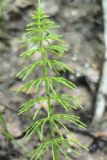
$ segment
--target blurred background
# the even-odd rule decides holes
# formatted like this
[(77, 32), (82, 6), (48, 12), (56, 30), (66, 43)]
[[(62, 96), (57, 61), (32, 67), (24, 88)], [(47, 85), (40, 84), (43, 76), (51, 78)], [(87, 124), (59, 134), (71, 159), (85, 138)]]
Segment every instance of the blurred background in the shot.
[[(106, 15), (106, 11), (102, 4), (103, 0), (42, 0), (41, 3), (44, 13), (49, 15), (49, 17), (62, 27), (55, 30), (56, 34), (57, 33), (63, 34), (65, 42), (69, 44), (69, 49), (67, 53), (63, 56), (62, 61), (70, 67), (76, 74), (72, 74), (68, 72), (64, 73), (61, 71), (61, 75), (72, 81), (77, 85), (77, 89), (69, 93), (81, 97), (81, 104), (84, 108), (84, 110), (77, 111), (76, 115), (80, 116), (82, 121), (87, 124), (87, 130), (81, 130), (72, 126), (69, 126), (70, 129), (81, 142), (89, 148), (89, 152), (85, 152), (80, 151), (82, 154), (80, 158), (73, 157), (76, 160), (107, 160), (107, 103), (106, 99), (107, 95), (106, 93), (107, 88), (106, 75), (106, 58), (105, 53), (106, 49), (105, 44), (106, 38), (106, 30), (103, 29), (107, 26), (105, 23)], [(22, 85), (22, 81), (14, 76), (14, 75), (27, 64), (31, 62), (23, 62), (20, 58), (19, 60), (19, 55), (22, 51), (21, 47), (20, 40), (23, 36), (27, 24), (31, 22), (31, 18), (30, 14), (34, 11), (37, 6), (37, 0), (0, 0), (0, 160), (26, 160), (30, 159), (25, 154), (27, 149), (31, 149), (36, 145), (35, 141), (39, 139), (35, 136), (34, 139), (27, 143), (24, 138), (23, 130), (29, 123), (31, 119), (31, 115), (28, 113), (23, 116), (17, 116), (18, 111), (20, 104), (34, 95), (33, 90), (29, 95), (21, 94), (16, 94), (15, 91)], [(50, 160), (48, 152), (42, 160)], [(35, 55), (30, 61), (39, 59), (39, 55)], [(41, 72), (37, 71), (35, 74), (35, 78), (39, 76)], [(43, 86), (40, 91), (41, 96), (44, 92)], [(105, 91), (101, 88), (103, 83)], [(22, 149), (23, 144), (26, 148)], [(65, 160), (62, 156), (61, 160)], [(66, 91), (64, 87), (63, 91)], [(99, 102), (101, 107), (99, 108)], [(67, 135), (68, 137), (71, 135)]]

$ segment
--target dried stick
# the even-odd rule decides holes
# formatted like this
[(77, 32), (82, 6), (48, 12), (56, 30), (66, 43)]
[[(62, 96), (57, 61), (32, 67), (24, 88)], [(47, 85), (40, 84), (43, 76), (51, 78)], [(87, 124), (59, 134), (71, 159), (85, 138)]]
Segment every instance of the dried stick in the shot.
[(103, 65), (102, 70), (102, 72), (99, 84), (98, 92), (96, 98), (95, 106), (95, 110), (94, 115), (93, 122), (97, 122), (101, 120), (103, 116), (105, 109), (105, 104), (107, 92), (107, 0), (102, 0), (103, 11), (104, 15), (104, 32), (105, 48), (105, 52)]

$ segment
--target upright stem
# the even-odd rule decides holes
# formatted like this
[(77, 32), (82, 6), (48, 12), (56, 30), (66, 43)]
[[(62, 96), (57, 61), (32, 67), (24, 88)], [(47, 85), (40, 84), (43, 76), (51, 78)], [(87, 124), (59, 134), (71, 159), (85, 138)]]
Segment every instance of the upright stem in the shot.
[[(50, 100), (49, 93), (50, 95), (49, 89), (46, 78), (47, 76), (47, 72), (46, 65), (47, 64), (43, 63), (42, 68), (42, 72), (43, 76), (45, 79), (45, 85), (47, 100), (48, 114), (49, 121), (52, 115), (52, 112)], [(45, 60), (46, 59), (46, 55), (44, 51), (42, 49), (42, 35), (41, 33), (41, 37), (40, 40), (41, 38), (40, 45), (42, 56), (42, 60)], [(49, 123), (50, 127), (51, 137), (53, 138), (55, 136), (53, 126), (51, 122), (51, 120)], [(57, 160), (57, 150), (55, 145), (54, 144), (53, 148), (55, 156), (55, 158), (54, 156), (55, 160)]]
[[(46, 78), (47, 78), (47, 72), (46, 65), (47, 64), (43, 63), (42, 68), (42, 72), (43, 76), (45, 79), (45, 84), (46, 94), (48, 101), (47, 99), (48, 109), (48, 118), (50, 118), (51, 112), (51, 108), (49, 94), (49, 90)], [(40, 39), (40, 45), (42, 57), (42, 61), (44, 61), (46, 59), (46, 55), (42, 48), (42, 40), (43, 34), (41, 33), (40, 37), (41, 41)]]
[[(47, 79), (47, 72), (46, 63), (43, 63), (42, 66), (42, 72), (44, 79), (45, 77), (44, 83), (45, 81), (45, 87), (47, 99), (47, 104), (48, 110), (47, 108), (49, 122), (50, 130), (51, 137), (53, 138), (55, 135), (53, 127), (53, 123), (52, 125), (51, 120), (52, 113), (51, 104), (49, 95), (50, 95), (49, 87), (47, 81), (46, 77)], [(43, 34), (41, 30), (41, 23), (40, 18), (38, 22), (39, 26), (38, 25), (40, 32), (40, 46), (41, 52), (42, 60), (43, 62), (46, 58), (46, 54), (42, 47), (43, 47)], [(53, 148), (55, 155), (55, 160), (57, 160), (57, 153), (55, 145)], [(39, 1), (39, 10), (40, 8), (40, 0)]]
[[(46, 78), (47, 78), (47, 72), (46, 65), (44, 62), (42, 65), (42, 72), (43, 76), (45, 79), (45, 84), (46, 94), (48, 101), (47, 99), (48, 109), (48, 118), (50, 118), (50, 116), (52, 112), (51, 113), (51, 108), (49, 94), (49, 89)], [(41, 54), (42, 58), (42, 60), (43, 62), (46, 58), (46, 54), (42, 47), (43, 45), (43, 34), (41, 30), (41, 22), (39, 18), (38, 21), (39, 26), (38, 27), (40, 31), (40, 46), (41, 52), (42, 56)], [(40, 7), (40, 0), (39, 1), (39, 9)]]

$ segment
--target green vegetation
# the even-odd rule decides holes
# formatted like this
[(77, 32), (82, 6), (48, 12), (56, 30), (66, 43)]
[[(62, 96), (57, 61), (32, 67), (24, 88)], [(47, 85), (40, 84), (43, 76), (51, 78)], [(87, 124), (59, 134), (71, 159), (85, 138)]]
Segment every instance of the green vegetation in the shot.
[[(52, 160), (59, 160), (59, 153), (61, 153), (69, 160), (71, 159), (63, 148), (69, 149), (75, 154), (80, 155), (74, 148), (72, 148), (70, 144), (71, 142), (84, 149), (86, 148), (80, 144), (78, 140), (74, 138), (68, 139), (62, 134), (61, 128), (65, 129), (65, 132), (69, 133), (69, 131), (63, 122), (68, 122), (82, 128), (85, 128), (85, 125), (80, 121), (79, 117), (69, 114), (69, 110), (82, 108), (77, 97), (66, 94), (60, 94), (56, 91), (56, 87), (63, 86), (67, 87), (71, 89), (75, 89), (76, 87), (72, 82), (60, 76), (59, 71), (62, 70), (64, 71), (68, 70), (72, 72), (70, 68), (64, 64), (59, 60), (63, 53), (67, 51), (67, 45), (65, 45), (62, 39), (62, 35), (58, 35), (53, 33), (52, 29), (58, 27), (54, 22), (48, 19), (48, 16), (44, 15), (40, 5), (40, 0), (39, 1), (39, 5), (37, 11), (36, 10), (32, 16), (33, 22), (27, 26), (26, 32), (23, 41), (25, 47), (30, 45), (30, 49), (21, 54), (20, 57), (26, 61), (30, 59), (34, 54), (41, 54), (41, 59), (29, 65), (17, 74), (18, 77), (22, 79), (27, 81), (17, 92), (25, 92), (29, 94), (33, 88), (36, 94), (36, 96), (30, 100), (21, 105), (19, 112), (19, 115), (31, 111), (35, 104), (38, 104), (38, 108), (36, 109), (34, 114), (32, 118), (31, 124), (25, 130), (26, 136), (28, 140), (35, 134), (39, 136), (40, 142), (38, 145), (31, 153), (32, 160), (37, 160), (49, 149), (52, 153)], [(64, 108), (65, 113), (55, 113), (52, 104), (53, 100)], [(46, 108), (47, 114), (43, 118), (39, 117), (39, 112), (41, 109), (40, 105), (42, 102), (46, 102)], [(41, 69), (41, 77), (32, 80), (28, 80), (31, 75), (37, 68)], [(45, 87), (45, 95), (41, 96), (37, 96), (37, 92), (39, 92), (39, 89), (42, 83)], [(56, 72), (58, 76), (53, 76), (48, 73), (49, 69), (50, 69)], [(49, 55), (53, 55), (54, 58), (49, 59)], [(46, 129), (49, 133), (47, 134), (51, 136), (46, 135)], [(54, 41), (54, 43), (50, 43), (50, 41)], [(57, 112), (57, 107), (56, 110)]]

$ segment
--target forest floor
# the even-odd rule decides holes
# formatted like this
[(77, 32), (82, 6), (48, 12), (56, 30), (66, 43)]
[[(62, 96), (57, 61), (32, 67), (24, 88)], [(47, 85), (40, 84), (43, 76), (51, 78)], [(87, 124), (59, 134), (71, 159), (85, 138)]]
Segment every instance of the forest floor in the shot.
[[(77, 85), (77, 89), (69, 93), (81, 97), (81, 104), (85, 110), (79, 111), (75, 114), (80, 116), (82, 121), (87, 124), (87, 130), (82, 130), (73, 126), (69, 126), (69, 128), (74, 135), (80, 140), (80, 142), (89, 148), (89, 152), (81, 151), (81, 157), (72, 157), (76, 160), (107, 160), (107, 120), (106, 118), (107, 114), (107, 110), (106, 110), (103, 118), (100, 122), (93, 125), (92, 122), (94, 111), (94, 103), (96, 96), (96, 91), (98, 83), (100, 76), (100, 71), (102, 66), (103, 60), (104, 51), (103, 28), (103, 17), (101, 4), (100, 0), (97, 3), (97, 0), (77, 0), (73, 1), (67, 0), (42, 0), (42, 6), (45, 13), (49, 15), (53, 20), (61, 26), (58, 30), (54, 30), (58, 33), (64, 34), (64, 38), (65, 42), (69, 44), (69, 50), (62, 59), (63, 62), (70, 66), (70, 68), (76, 73), (73, 75), (69, 73), (64, 73), (61, 71), (62, 75), (71, 80)], [(20, 58), (19, 60), (19, 55), (21, 52), (19, 39), (23, 36), (22, 35), (25, 30), (25, 26), (31, 21), (30, 15), (36, 6), (34, 0), (26, 1), (28, 0), (15, 0), (13, 4), (13, 0), (9, 0), (5, 3), (8, 3), (4, 12), (4, 21), (1, 29), (0, 40), (0, 113), (3, 113), (4, 120), (6, 121), (7, 128), (8, 132), (15, 138), (5, 138), (5, 133), (0, 133), (0, 160), (26, 160), (30, 159), (26, 156), (26, 151), (22, 152), (20, 148), (18, 143), (24, 144), (28, 150), (34, 146), (36, 138), (27, 144), (24, 138), (23, 130), (27, 124), (29, 124), (31, 117), (27, 114), (23, 116), (19, 116), (17, 115), (20, 104), (31, 97), (33, 97), (33, 92), (29, 95), (25, 95), (24, 93), (20, 95), (15, 93), (15, 92), (19, 87), (22, 83), (22, 81), (16, 78), (15, 74), (26, 65)], [(47, 153), (43, 159), (45, 160), (49, 160), (49, 153)], [(33, 56), (31, 61), (35, 59), (39, 59), (39, 55)], [(41, 88), (40, 92), (41, 96), (44, 92), (43, 88)], [(35, 78), (41, 74), (38, 72), (35, 73)], [(64, 87), (62, 90), (66, 91)], [(71, 135), (65, 135), (69, 137)], [(61, 160), (65, 160), (62, 157)], [(2, 128), (1, 124), (0, 128)]]

